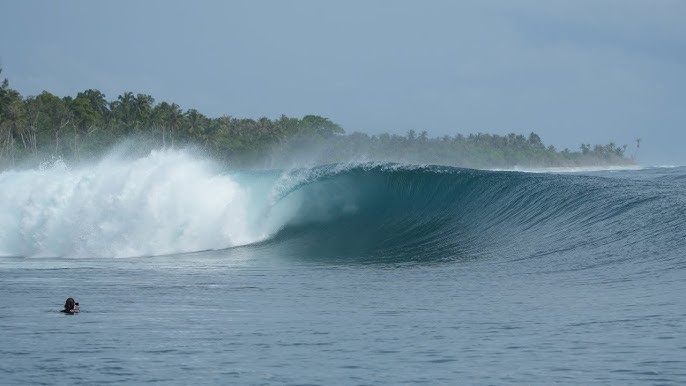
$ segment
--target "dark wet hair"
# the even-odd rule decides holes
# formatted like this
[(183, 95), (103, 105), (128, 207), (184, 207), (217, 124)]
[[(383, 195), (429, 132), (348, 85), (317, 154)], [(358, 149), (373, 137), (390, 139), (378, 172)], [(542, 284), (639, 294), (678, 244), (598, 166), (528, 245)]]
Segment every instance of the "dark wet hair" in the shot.
[(73, 298), (69, 297), (66, 301), (64, 306), (65, 310), (65, 311), (70, 312), (74, 309), (75, 305), (75, 301)]

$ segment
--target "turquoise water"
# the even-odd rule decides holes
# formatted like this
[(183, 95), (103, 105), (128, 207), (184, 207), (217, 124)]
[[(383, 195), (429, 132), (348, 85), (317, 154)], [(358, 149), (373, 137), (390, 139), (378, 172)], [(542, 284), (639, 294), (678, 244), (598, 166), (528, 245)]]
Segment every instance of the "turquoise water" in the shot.
[[(423, 383), (524, 384), (677, 384), (686, 382), (686, 299), (686, 168), (665, 168), (580, 174), (489, 172), (449, 168), (394, 165), (332, 165), (289, 172), (226, 173), (193, 157), (174, 153), (130, 161), (110, 161), (83, 169), (54, 168), (1, 173), (0, 293), (9, 311), (0, 315), (0, 374), (5, 384), (102, 383), (372, 384)], [(81, 302), (82, 313), (71, 317), (58, 312), (68, 295)], [(133, 166), (148, 173), (133, 173), (125, 168)], [(127, 215), (114, 218), (123, 207)]]

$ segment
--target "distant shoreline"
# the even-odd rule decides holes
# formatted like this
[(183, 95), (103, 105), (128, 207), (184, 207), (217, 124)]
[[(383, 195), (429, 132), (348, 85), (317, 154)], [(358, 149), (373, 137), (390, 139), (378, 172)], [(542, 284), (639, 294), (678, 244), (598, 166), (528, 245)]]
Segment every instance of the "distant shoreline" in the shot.
[(228, 115), (214, 118), (207, 117), (194, 109), (183, 110), (176, 103), (156, 102), (151, 95), (126, 92), (109, 102), (101, 91), (90, 89), (62, 98), (45, 91), (36, 96), (24, 97), (5, 79), (0, 86), (0, 168), (13, 167), (32, 159), (59, 158), (69, 162), (101, 156), (123, 141), (135, 142), (138, 146), (150, 149), (190, 146), (199, 149), (214, 158), (240, 168), (283, 166), (287, 164), (303, 164), (357, 161), (394, 162), (432, 164), (487, 169), (502, 169), (601, 168), (638, 165), (634, 159), (625, 155), (627, 147), (611, 143), (603, 145), (581, 144), (579, 150), (557, 149), (551, 145), (546, 146), (537, 133), (500, 135), (481, 133), (436, 137), (430, 137), (426, 131), (409, 130), (406, 135), (388, 134), (370, 135), (358, 132), (348, 133), (338, 124), (318, 115), (307, 115), (301, 118), (282, 117), (272, 120), (264, 117), (257, 119), (235, 118)]

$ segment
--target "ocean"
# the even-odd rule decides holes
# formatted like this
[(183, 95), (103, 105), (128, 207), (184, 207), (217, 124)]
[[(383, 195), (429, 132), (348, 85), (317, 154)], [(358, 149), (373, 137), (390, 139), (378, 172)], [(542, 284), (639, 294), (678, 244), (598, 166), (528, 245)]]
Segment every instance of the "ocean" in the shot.
[[(68, 167), (61, 162), (0, 172), (0, 297), (7, 308), (0, 315), (0, 384), (132, 384), (156, 382), (167, 384), (513, 384), (686, 384), (686, 167), (664, 167), (567, 173), (470, 170), (445, 166), (361, 163), (340, 164), (261, 171), (234, 171), (185, 150), (166, 150), (139, 157), (109, 156), (91, 164)], [(81, 314), (67, 315), (59, 312), (68, 296), (81, 303)]]

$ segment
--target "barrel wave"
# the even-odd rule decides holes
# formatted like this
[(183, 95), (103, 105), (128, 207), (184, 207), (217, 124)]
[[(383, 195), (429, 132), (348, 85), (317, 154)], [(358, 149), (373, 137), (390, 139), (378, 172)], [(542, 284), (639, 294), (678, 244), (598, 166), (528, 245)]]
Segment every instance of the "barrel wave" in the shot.
[(540, 269), (573, 269), (648, 258), (670, 261), (684, 252), (683, 240), (686, 236), (686, 189), (683, 169), (659, 169), (628, 173), (564, 174), (469, 170), (450, 167), (389, 164), (337, 164), (283, 171), (228, 171), (207, 160), (184, 151), (157, 151), (136, 159), (106, 158), (96, 164), (69, 168), (58, 163), (38, 169), (5, 171), (0, 176), (0, 253), (6, 256), (121, 257), (173, 254), (241, 246), (258, 254), (323, 260), (375, 263), (431, 262), (481, 258), (512, 261), (535, 262)]
[[(686, 237), (686, 203), (681, 169), (658, 173), (643, 179), (627, 178), (622, 172), (593, 175), (485, 171), (436, 166), (378, 165), (359, 165), (351, 167), (332, 165), (306, 171), (314, 176), (305, 184), (300, 184), (290, 193), (299, 197), (299, 212), (270, 242), (292, 250), (296, 255), (372, 262), (383, 261), (414, 262), (492, 257), (510, 260), (537, 260), (554, 255), (556, 262), (549, 261), (551, 270), (559, 268), (562, 261), (570, 269), (601, 265), (615, 261), (658, 257), (662, 259), (676, 258), (684, 250), (683, 241)], [(536, 262), (540, 270), (547, 265)]]

